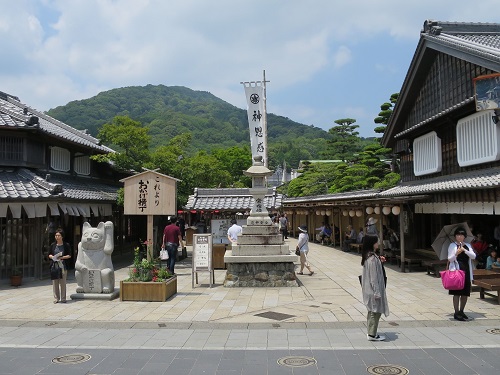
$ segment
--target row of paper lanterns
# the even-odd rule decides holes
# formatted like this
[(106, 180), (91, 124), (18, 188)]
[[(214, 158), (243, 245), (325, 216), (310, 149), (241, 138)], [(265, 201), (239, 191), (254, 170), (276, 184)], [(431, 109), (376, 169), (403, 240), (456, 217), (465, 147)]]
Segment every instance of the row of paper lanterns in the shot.
[[(380, 214), (381, 212), (385, 215), (389, 215), (391, 213), (395, 215), (400, 215), (400, 206), (395, 206), (391, 207), (389, 206), (385, 206), (381, 208), (380, 206), (372, 207), (368, 206), (365, 211), (367, 215), (376, 214)], [(343, 210), (342, 212), (343, 216), (357, 217), (361, 217), (363, 215), (362, 211), (358, 209), (359, 210)], [(332, 211), (328, 210), (316, 210), (316, 215), (320, 216), (331, 216)], [(310, 211), (304, 210), (297, 210), (295, 214), (302, 215), (308, 215)], [(293, 214), (293, 211), (285, 211), (286, 214)]]
[[(389, 215), (392, 211), (392, 214), (397, 215), (401, 214), (400, 213), (400, 207), (398, 206), (393, 206), (392, 208), (388, 206), (380, 207), (379, 206), (373, 207), (369, 207), (371, 206), (367, 207), (366, 208), (365, 212), (369, 215), (374, 214), (380, 214), (381, 212), (385, 215)], [(346, 211), (348, 210), (343, 210), (342, 214), (344, 215), (342, 216), (359, 217), (363, 216), (362, 215), (362, 211), (360, 210), (355, 210), (357, 211), (352, 210)]]

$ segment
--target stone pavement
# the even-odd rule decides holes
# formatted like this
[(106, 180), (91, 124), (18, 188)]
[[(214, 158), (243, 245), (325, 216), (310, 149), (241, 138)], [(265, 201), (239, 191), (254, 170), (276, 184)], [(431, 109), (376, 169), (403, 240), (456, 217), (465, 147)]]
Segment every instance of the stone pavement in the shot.
[[(0, 374), (68, 373), (73, 374), (362, 374), (368, 373), (391, 374), (431, 374), (497, 374), (500, 369), (500, 307), (494, 298), (479, 299), (479, 292), (473, 292), (466, 307), (470, 322), (457, 322), (452, 319), (452, 301), (438, 279), (423, 272), (402, 273), (393, 265), (387, 265), (390, 316), (381, 320), (379, 331), (387, 335), (386, 342), (367, 342), (366, 337), (366, 309), (361, 301), (361, 292), (357, 275), (361, 274), (360, 255), (312, 243), (309, 258), (315, 274), (299, 276), (300, 286), (295, 288), (226, 288), (222, 287), (225, 271), (215, 270), (215, 285), (210, 289), (208, 273), (199, 274), (200, 284), (193, 289), (191, 283), (191, 256), (176, 265), (178, 277), (178, 293), (167, 302), (132, 302), (85, 300), (70, 301), (66, 304), (52, 304), (51, 280), (26, 282), (19, 288), (2, 285), (0, 291)], [(53, 358), (77, 353), (88, 354), (91, 358), (85, 362), (65, 365), (51, 363)], [(127, 267), (116, 267), (116, 282), (127, 277)], [(74, 292), (77, 284), (71, 276), (68, 282), (68, 295)], [(76, 357), (62, 357), (61, 361), (72, 361)], [(288, 239), (292, 249), (297, 240)]]

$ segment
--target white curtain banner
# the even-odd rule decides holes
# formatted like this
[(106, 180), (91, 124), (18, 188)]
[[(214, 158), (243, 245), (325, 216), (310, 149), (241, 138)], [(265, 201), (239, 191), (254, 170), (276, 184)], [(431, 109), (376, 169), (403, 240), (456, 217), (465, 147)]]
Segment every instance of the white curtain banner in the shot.
[(266, 160), (267, 150), (266, 151), (267, 144), (266, 140), (267, 132), (265, 121), (264, 105), (265, 100), (264, 95), (264, 88), (261, 82), (252, 82), (250, 83), (244, 83), (245, 92), (247, 101), (247, 111), (249, 126), (250, 138), (252, 155), (253, 157), (258, 155), (262, 156), (264, 162)]

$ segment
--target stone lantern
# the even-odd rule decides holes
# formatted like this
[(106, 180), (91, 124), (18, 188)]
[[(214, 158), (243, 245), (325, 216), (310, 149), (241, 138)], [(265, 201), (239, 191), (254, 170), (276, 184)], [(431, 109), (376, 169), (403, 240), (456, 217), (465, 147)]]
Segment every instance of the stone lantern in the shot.
[(272, 221), (269, 215), (266, 207), (264, 203), (265, 196), (268, 190), (264, 179), (274, 173), (265, 166), (262, 160), (262, 156), (255, 156), (253, 165), (247, 170), (243, 172), (243, 174), (252, 178), (252, 187), (249, 191), (254, 199), (254, 203), (249, 216), (247, 219), (247, 225), (251, 226), (254, 225), (271, 225)]
[(237, 243), (232, 245), (231, 250), (227, 250), (224, 257), (227, 268), (224, 287), (294, 287), (298, 286), (294, 270), (294, 263), (297, 259), (296, 253), (290, 253), (288, 244), (284, 243), (277, 224), (273, 224), (266, 207), (264, 200), (268, 190), (264, 179), (274, 173), (264, 166), (261, 156), (255, 156), (253, 164), (244, 174), (252, 178), (252, 187), (250, 191), (254, 201), (247, 223), (242, 229), (242, 233), (238, 236)]

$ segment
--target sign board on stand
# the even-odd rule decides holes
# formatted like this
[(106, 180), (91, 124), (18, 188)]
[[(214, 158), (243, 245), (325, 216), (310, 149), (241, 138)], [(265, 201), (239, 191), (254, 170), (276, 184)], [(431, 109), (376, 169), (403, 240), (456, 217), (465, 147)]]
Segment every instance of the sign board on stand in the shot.
[(196, 284), (198, 284), (198, 272), (210, 272), (210, 289), (215, 282), (214, 277), (214, 271), (212, 265), (212, 234), (193, 234), (192, 274), (192, 288), (194, 288), (196, 277)]

